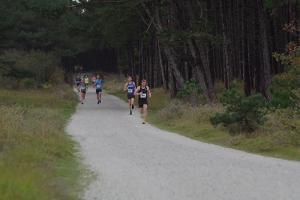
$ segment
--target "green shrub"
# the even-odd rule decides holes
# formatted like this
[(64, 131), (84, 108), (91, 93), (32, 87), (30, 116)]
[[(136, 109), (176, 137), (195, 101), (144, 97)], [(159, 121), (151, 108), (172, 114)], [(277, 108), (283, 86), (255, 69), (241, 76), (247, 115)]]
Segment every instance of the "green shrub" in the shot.
[(35, 80), (31, 78), (24, 78), (26, 79), (22, 79), (20, 83), (21, 87), (27, 89), (32, 89), (37, 87), (37, 84)]
[[(55, 80), (53, 76), (54, 76), (58, 69), (60, 62), (58, 57), (51, 53), (47, 53), (39, 51), (31, 51), (9, 50), (5, 50), (0, 56), (0, 76), (18, 80), (25, 79), (32, 79), (40, 84), (51, 81), (51, 80)], [(63, 80), (61, 76), (59, 78)], [(29, 86), (31, 84), (28, 82)]]
[(200, 88), (196, 81), (192, 80), (184, 83), (184, 87), (177, 93), (177, 97), (180, 99), (182, 99), (187, 102), (191, 103), (193, 105), (197, 105), (202, 101), (204, 101), (204, 99)]
[(234, 86), (226, 91), (221, 98), (221, 102), (225, 108), (225, 113), (218, 113), (209, 119), (213, 125), (216, 126), (219, 124), (223, 124), (223, 125), (228, 127), (233, 124), (237, 124), (241, 127), (239, 129), (247, 132), (251, 132), (255, 130), (259, 126), (257, 125), (261, 125), (265, 122), (266, 108), (266, 102), (262, 95), (258, 94), (247, 97), (240, 94)]
[(297, 107), (300, 102), (300, 94), (299, 90), (300, 86), (300, 66), (299, 62), (300, 56), (296, 55), (293, 56), (284, 54), (274, 53), (273, 56), (277, 62), (281, 63), (286, 71), (273, 77), (271, 88), (271, 92), (273, 96), (273, 98), (269, 105), (272, 108), (282, 108)]

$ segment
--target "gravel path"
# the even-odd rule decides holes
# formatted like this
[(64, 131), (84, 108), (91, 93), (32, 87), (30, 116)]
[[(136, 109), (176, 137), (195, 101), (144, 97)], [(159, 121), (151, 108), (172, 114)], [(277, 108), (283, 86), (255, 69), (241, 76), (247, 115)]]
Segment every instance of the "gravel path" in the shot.
[(87, 100), (85, 104), (79, 106), (68, 127), (68, 131), (80, 144), (85, 163), (97, 174), (97, 178), (86, 190), (84, 200), (300, 200), (300, 162), (294, 162), (254, 155), (192, 140), (173, 133), (160, 130), (150, 125), (142, 125), (136, 109), (133, 116), (129, 116), (127, 105), (116, 97), (105, 94), (102, 105), (96, 105), (95, 95), (92, 91), (87, 94)]

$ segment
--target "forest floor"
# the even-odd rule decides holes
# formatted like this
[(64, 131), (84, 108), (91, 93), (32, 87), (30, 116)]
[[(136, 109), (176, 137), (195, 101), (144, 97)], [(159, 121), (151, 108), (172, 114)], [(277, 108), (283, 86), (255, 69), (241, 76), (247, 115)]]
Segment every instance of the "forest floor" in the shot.
[[(210, 117), (217, 112), (223, 111), (223, 107), (219, 104), (209, 105), (191, 106), (187, 104), (183, 104), (177, 100), (170, 99), (168, 95), (162, 88), (152, 89), (153, 96), (150, 101), (149, 108), (149, 115), (148, 122), (164, 130), (172, 131), (187, 137), (204, 142), (211, 143), (219, 145), (262, 155), (293, 160), (300, 160), (300, 148), (298, 145), (300, 138), (300, 133), (293, 131), (296, 126), (296, 130), (300, 130), (300, 119), (292, 115), (290, 110), (278, 110), (277, 112), (268, 114), (267, 118), (268, 118), (267, 122), (256, 131), (250, 135), (245, 133), (233, 134), (223, 127), (213, 127), (210, 122)], [(126, 101), (126, 95), (122, 90), (125, 78), (117, 75), (111, 75), (106, 78), (105, 87), (108, 92)]]
[[(149, 124), (143, 125), (138, 110), (135, 109), (133, 115), (129, 115), (127, 104), (115, 96), (104, 93), (102, 103), (98, 106), (94, 89), (89, 89), (84, 105), (78, 105), (77, 110), (69, 124), (67, 130), (80, 145), (84, 164), (90, 168), (97, 176), (87, 188), (83, 198), (89, 200), (196, 200), (200, 198), (214, 200), (222, 199), (239, 200), (267, 199), (278, 200), (286, 199), (295, 200), (300, 199), (300, 166), (299, 162), (264, 157), (197, 141), (171, 132), (163, 131)], [(156, 90), (153, 95), (157, 95)]]
[(65, 126), (75, 110), (77, 101), (71, 88), (65, 85), (49, 89), (27, 90), (0, 90), (0, 161), (0, 200), (32, 200), (36, 199), (43, 200), (58, 199), (69, 200), (73, 200), (77, 199), (82, 187), (79, 183), (80, 174), (85, 174), (84, 168), (80, 163), (77, 154), (77, 144), (65, 133)]

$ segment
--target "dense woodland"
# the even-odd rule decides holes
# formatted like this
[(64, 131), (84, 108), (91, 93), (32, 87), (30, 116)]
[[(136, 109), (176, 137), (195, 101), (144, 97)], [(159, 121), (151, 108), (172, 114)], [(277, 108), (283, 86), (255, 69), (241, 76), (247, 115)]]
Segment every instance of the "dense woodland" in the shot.
[[(53, 54), (58, 57), (64, 66), (66, 71), (72, 71), (75, 65), (93, 65), (90, 60), (100, 57), (107, 60), (104, 65), (93, 64), (100, 70), (104, 66), (114, 71), (117, 66), (119, 71), (147, 79), (152, 87), (165, 87), (173, 97), (183, 88), (186, 81), (195, 80), (208, 102), (216, 100), (215, 83), (221, 81), (227, 89), (233, 80), (238, 79), (243, 81), (245, 94), (249, 95), (258, 92), (270, 100), (272, 96), (269, 89), (273, 76), (284, 71), (283, 65), (273, 59), (273, 52), (286, 53), (289, 45), (288, 53), (293, 53), (299, 44), (300, 6), (300, 0), (131, 0), (92, 0), (88, 1), (52, 0), (2, 0), (0, 7), (0, 49), (2, 53), (10, 49), (15, 49), (19, 51), (39, 51)], [(13, 75), (12, 64), (4, 59), (0, 59), (2, 75)]]

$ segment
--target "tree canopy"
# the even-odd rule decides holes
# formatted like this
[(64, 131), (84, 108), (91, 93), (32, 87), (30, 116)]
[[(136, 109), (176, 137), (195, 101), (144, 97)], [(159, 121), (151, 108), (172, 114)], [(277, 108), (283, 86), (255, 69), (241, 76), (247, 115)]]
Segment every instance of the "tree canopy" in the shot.
[(238, 79), (243, 80), (245, 93), (250, 96), (253, 92), (260, 92), (268, 99), (272, 98), (269, 89), (273, 75), (284, 72), (283, 65), (276, 63), (272, 56), (273, 52), (285, 52), (287, 43), (299, 47), (299, 18), (300, 0), (233, 0), (229, 1), (219, 0), (99, 0), (3, 0), (0, 6), (0, 50), (10, 49), (31, 50), (39, 50), (47, 52), (54, 52), (70, 65), (76, 64), (76, 57), (94, 52), (110, 51), (111, 59), (115, 59), (119, 69), (131, 74), (147, 78), (152, 87), (162, 86), (174, 96), (182, 89), (186, 81), (195, 80), (208, 100), (212, 102), (215, 98), (215, 82), (222, 81), (228, 89), (233, 80)]

